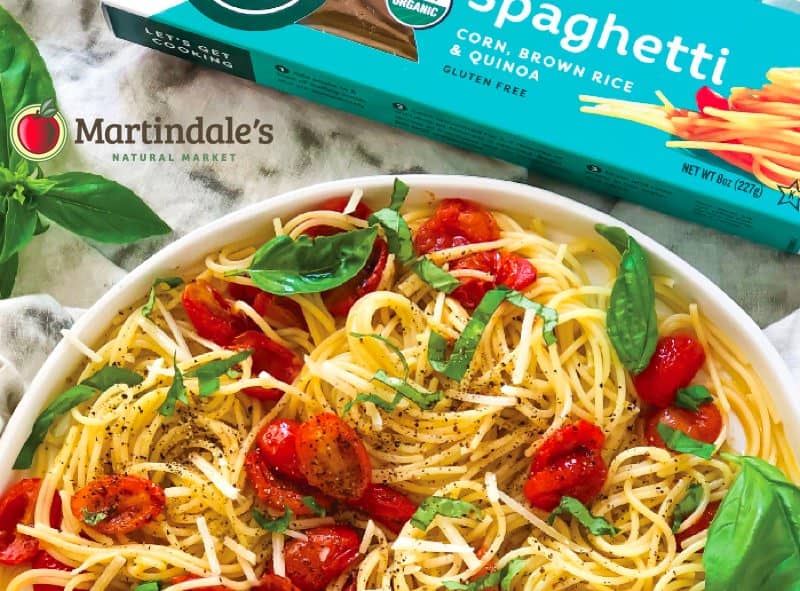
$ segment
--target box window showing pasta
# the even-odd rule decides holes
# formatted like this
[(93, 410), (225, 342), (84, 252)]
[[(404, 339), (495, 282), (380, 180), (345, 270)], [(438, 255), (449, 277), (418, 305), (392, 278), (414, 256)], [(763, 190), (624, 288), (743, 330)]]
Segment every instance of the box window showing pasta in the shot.
[(186, 0), (103, 0), (109, 24), (120, 37), (313, 100), (469, 149), (499, 157), (670, 213), (791, 252), (800, 250), (800, 63), (794, 46), (800, 15), (756, 0), (741, 1), (734, 12), (725, 0), (676, 0), (669, 11), (654, 12), (648, 3), (588, 3), (577, 0), (542, 2), (529, 0)]

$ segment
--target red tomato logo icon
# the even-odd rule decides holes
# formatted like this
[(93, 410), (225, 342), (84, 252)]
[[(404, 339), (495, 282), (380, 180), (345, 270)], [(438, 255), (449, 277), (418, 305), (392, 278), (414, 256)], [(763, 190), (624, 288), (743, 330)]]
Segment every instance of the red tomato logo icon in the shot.
[(54, 99), (49, 99), (38, 105), (31, 105), (19, 111), (12, 122), (11, 129), (11, 138), (14, 148), (26, 159), (36, 161), (48, 160), (56, 156), (63, 148), (66, 142), (66, 123), (58, 111)]

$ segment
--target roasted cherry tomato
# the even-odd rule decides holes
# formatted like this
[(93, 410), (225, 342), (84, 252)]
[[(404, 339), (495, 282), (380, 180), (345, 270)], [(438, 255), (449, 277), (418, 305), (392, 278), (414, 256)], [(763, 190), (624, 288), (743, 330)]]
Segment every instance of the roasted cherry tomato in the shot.
[(694, 439), (708, 443), (714, 443), (722, 430), (723, 422), (721, 413), (713, 403), (700, 405), (697, 412), (673, 406), (659, 410), (647, 418), (645, 428), (645, 438), (649, 445), (666, 448), (665, 444), (657, 429), (658, 423), (663, 423), (670, 427), (683, 433)]
[(202, 280), (196, 280), (186, 285), (182, 298), (182, 304), (190, 320), (200, 336), (209, 339), (222, 346), (229, 344), (236, 336), (248, 328), (247, 319), (234, 313), (229, 302), (207, 282)]
[(701, 344), (689, 335), (675, 335), (660, 338), (654, 353), (647, 368), (639, 374), (633, 377), (633, 383), (640, 398), (646, 402), (662, 408), (673, 404), (678, 390), (688, 385), (702, 366), (705, 359), (705, 353)]
[(300, 305), (290, 298), (279, 296), (263, 291), (256, 287), (243, 285), (235, 283), (228, 283), (228, 292), (230, 297), (236, 300), (241, 300), (247, 303), (271, 325), (277, 328), (293, 328), (308, 329)]
[(480, 271), (494, 275), (494, 281), (487, 281), (480, 279), (467, 277), (460, 279), (461, 286), (452, 292), (451, 296), (460, 302), (466, 309), (471, 310), (477, 307), (484, 295), (490, 290), (501, 285), (517, 290), (523, 290), (535, 282), (537, 275), (537, 270), (528, 260), (516, 254), (499, 251), (489, 251), (472, 254), (455, 261), (451, 264), (451, 270), (470, 269)]
[(92, 518), (97, 522), (91, 526), (104, 535), (126, 534), (130, 533), (142, 527), (157, 517), (163, 510), (166, 502), (164, 490), (150, 480), (132, 475), (110, 475), (93, 480), (76, 492), (71, 501), (71, 509), (76, 518), (85, 523)]
[(261, 430), (257, 437), (257, 445), (266, 463), (280, 474), (299, 482), (305, 482), (305, 477), (300, 468), (299, 459), (296, 449), (296, 435), (301, 423), (290, 419), (279, 418), (272, 421)]
[[(194, 575), (180, 575), (170, 579), (170, 585), (174, 585), (191, 580), (194, 580), (200, 578)], [(209, 587), (203, 587), (203, 591), (229, 591), (228, 588), (220, 585)]]
[(355, 430), (334, 413), (324, 413), (311, 418), (299, 427), (296, 437), (296, 447), (300, 463), (300, 468), (309, 483), (335, 499), (350, 500), (361, 498), (371, 481), (371, 464), (365, 447)]
[[(40, 551), (33, 560), (32, 567), (34, 569), (47, 569), (65, 571), (69, 571), (73, 570), (73, 567), (63, 564), (48, 553), (44, 551)], [(33, 591), (63, 591), (64, 587), (55, 585), (41, 584), (33, 584)]]
[[(322, 203), (317, 209), (332, 211), (343, 212), (350, 199), (349, 195), (348, 197), (340, 197), (332, 198)], [(315, 226), (305, 231), (305, 234), (312, 237), (334, 235), (343, 231), (339, 228), (322, 225), (320, 226)], [(357, 218), (366, 220), (372, 213), (371, 209), (364, 203), (359, 203), (354, 211), (350, 215)]]
[(16, 528), (18, 524), (32, 525), (35, 507), (42, 479), (24, 479), (11, 486), (0, 499), (0, 564), (11, 565), (18, 565), (32, 560), (39, 550), (39, 543), (35, 538), (19, 533)]
[(302, 501), (304, 496), (313, 496), (319, 505), (327, 510), (331, 507), (331, 503), (325, 496), (301, 483), (288, 482), (273, 473), (269, 465), (260, 450), (254, 449), (247, 454), (244, 468), (248, 478), (260, 500), (276, 514), (282, 514), (288, 507), (297, 517), (310, 517), (317, 514)]
[(472, 202), (461, 199), (448, 199), (441, 202), (434, 214), (430, 219), (423, 223), (414, 236), (414, 246), (417, 254), (422, 254), (468, 244), (498, 240), (500, 236), (499, 228), (493, 215), (482, 207)]
[(683, 548), (683, 542), (687, 539), (699, 533), (704, 530), (708, 529), (715, 516), (720, 505), (720, 502), (713, 502), (708, 505), (698, 521), (693, 525), (684, 531), (676, 535), (676, 539), (678, 544), (681, 549)]
[(284, 554), (287, 578), (302, 591), (322, 591), (335, 579), (358, 560), (359, 556), (360, 537), (356, 530), (348, 526), (334, 526), (310, 529), (304, 532), (308, 536), (307, 540), (292, 540), (285, 545)]
[(384, 273), (388, 259), (388, 250), (387, 243), (381, 238), (377, 238), (374, 244), (372, 252), (366, 264), (357, 275), (342, 285), (323, 293), (321, 298), (332, 315), (339, 317), (345, 317), (358, 299), (376, 290)]
[[(274, 342), (261, 332), (250, 330), (235, 337), (228, 347), (234, 350), (252, 350), (253, 376), (258, 376), (260, 372), (265, 371), (278, 380), (288, 383), (292, 383), (301, 371), (303, 364), (300, 358), (284, 346)], [(281, 390), (273, 388), (251, 387), (242, 390), (246, 394), (255, 398), (269, 400), (279, 400), (283, 394)]]
[[(477, 572), (469, 580), (474, 581), (497, 570), (497, 559), (493, 557)], [(488, 549), (486, 546), (481, 546), (475, 553), (479, 559), (483, 558)], [(499, 586), (493, 586), (491, 587), (487, 587), (485, 591), (498, 591)]]
[(574, 424), (563, 427), (548, 438), (537, 451), (533, 458), (529, 477), (524, 488), (524, 494), (533, 506), (546, 511), (551, 511), (560, 503), (562, 496), (572, 496), (587, 505), (600, 491), (606, 480), (607, 468), (600, 453), (604, 442), (604, 433), (597, 427), (583, 419)]
[(696, 100), (698, 109), (701, 113), (705, 113), (705, 108), (709, 107), (727, 111), (730, 110), (728, 99), (707, 86), (703, 86), (696, 94)]
[(299, 591), (298, 587), (293, 584), (289, 579), (273, 574), (265, 574), (259, 581), (259, 583), (250, 591)]
[(361, 498), (355, 501), (348, 502), (349, 506), (364, 512), (394, 533), (399, 533), (405, 523), (409, 521), (417, 509), (416, 505), (402, 493), (382, 484), (370, 484)]

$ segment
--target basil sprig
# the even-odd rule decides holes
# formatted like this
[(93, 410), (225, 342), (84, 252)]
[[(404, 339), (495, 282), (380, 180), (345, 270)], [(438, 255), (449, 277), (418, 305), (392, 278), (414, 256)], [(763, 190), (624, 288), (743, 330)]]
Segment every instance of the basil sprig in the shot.
[(473, 504), (465, 501), (438, 496), (432, 496), (424, 499), (410, 519), (410, 523), (416, 528), (425, 531), (436, 516), (439, 515), (456, 518), (463, 517), (473, 513), (481, 514), (480, 509)]
[(303, 504), (312, 511), (319, 517), (324, 517), (326, 514), (326, 509), (320, 506), (315, 497), (311, 496), (304, 496), (302, 499)]
[(189, 402), (181, 371), (177, 364), (176, 357), (174, 354), (173, 361), (174, 377), (164, 401), (157, 411), (163, 416), (173, 416), (175, 411), (176, 405), (179, 400), (188, 406)]
[(82, 403), (96, 396), (116, 384), (125, 384), (129, 386), (134, 386), (140, 384), (144, 378), (137, 373), (115, 366), (106, 366), (85, 380), (60, 394), (43, 410), (34, 423), (31, 432), (19, 453), (14, 465), (14, 469), (27, 469), (31, 467), (34, 455), (38, 447), (42, 442), (55, 419)]
[(10, 123), (20, 110), (30, 105), (41, 104), (39, 116), (46, 117), (54, 115), (56, 110), (54, 85), (47, 68), (33, 41), (5, 9), (0, 8), (0, 155), (0, 298), (8, 297), (13, 289), (19, 266), (19, 254), (35, 236), (47, 230), (48, 225), (43, 216), (76, 234), (102, 242), (124, 243), (155, 235), (168, 233), (172, 230), (134, 193), (120, 184), (98, 175), (81, 172), (69, 172), (45, 178), (39, 167), (19, 154), (10, 143)]
[(220, 376), (225, 375), (237, 365), (252, 355), (254, 350), (245, 350), (224, 359), (211, 361), (197, 367), (186, 373), (184, 377), (191, 378), (198, 378), (199, 386), (199, 392), (202, 397), (209, 396), (218, 390), (220, 386)]
[(513, 580), (529, 560), (523, 558), (519, 558), (511, 561), (502, 568), (482, 576), (475, 580), (469, 583), (464, 583), (457, 581), (443, 581), (442, 585), (451, 590), (468, 591), (481, 591), (499, 586), (502, 591), (509, 591)]
[(569, 496), (563, 496), (559, 504), (551, 513), (548, 518), (548, 522), (551, 526), (559, 514), (566, 513), (570, 514), (574, 517), (591, 533), (596, 536), (605, 535), (616, 536), (620, 530), (611, 524), (604, 518), (592, 515), (586, 506), (577, 499)]
[(428, 360), (432, 368), (454, 380), (461, 380), (467, 371), (483, 334), (492, 316), (503, 302), (507, 301), (521, 308), (532, 310), (544, 320), (543, 329), (543, 337), (547, 345), (553, 344), (556, 338), (554, 330), (558, 322), (558, 314), (556, 310), (542, 305), (527, 298), (519, 292), (504, 286), (500, 286), (486, 293), (477, 307), (455, 344), (449, 359), (445, 361), (447, 343), (444, 337), (434, 331), (430, 334), (428, 346)]
[(716, 448), (713, 444), (706, 443), (695, 439), (682, 432), (671, 427), (661, 422), (659, 422), (656, 428), (658, 433), (664, 441), (667, 448), (680, 453), (690, 454), (708, 460), (712, 457)]
[(145, 304), (142, 308), (142, 313), (146, 318), (151, 314), (155, 304), (157, 286), (164, 284), (169, 288), (174, 288), (183, 284), (183, 279), (180, 277), (165, 277), (163, 278), (156, 278), (153, 282), (148, 298)]
[(270, 519), (262, 513), (256, 509), (252, 509), (252, 517), (261, 528), (272, 533), (284, 533), (287, 529), (294, 516), (292, 510), (286, 507), (283, 516), (274, 519)]
[(392, 401), (388, 401), (374, 394), (360, 394), (343, 406), (342, 416), (346, 415), (356, 403), (370, 402), (387, 412), (393, 412), (403, 398), (407, 398), (424, 410), (429, 410), (444, 397), (441, 391), (429, 392), (419, 390), (404, 379), (390, 376), (384, 370), (378, 370), (372, 379), (380, 382), (397, 392)]
[(675, 405), (688, 410), (694, 411), (698, 411), (700, 405), (713, 402), (713, 397), (706, 387), (701, 385), (693, 385), (678, 390), (676, 396)]
[(623, 229), (599, 224), (595, 226), (596, 231), (618, 249), (622, 255), (617, 278), (613, 286), (607, 315), (607, 332), (620, 360), (627, 369), (636, 375), (647, 367), (656, 348), (658, 337), (654, 285), (650, 274), (646, 255), (634, 238), (630, 237)]
[(687, 517), (694, 513), (702, 501), (703, 497), (703, 487), (698, 483), (693, 483), (688, 487), (683, 499), (676, 504), (673, 513), (672, 531), (676, 534)]
[(790, 482), (780, 470), (759, 458), (721, 454), (724, 459), (740, 465), (741, 469), (721, 504), (709, 529), (703, 559), (706, 576), (705, 591), (722, 591), (797, 590), (800, 579), (800, 488)]

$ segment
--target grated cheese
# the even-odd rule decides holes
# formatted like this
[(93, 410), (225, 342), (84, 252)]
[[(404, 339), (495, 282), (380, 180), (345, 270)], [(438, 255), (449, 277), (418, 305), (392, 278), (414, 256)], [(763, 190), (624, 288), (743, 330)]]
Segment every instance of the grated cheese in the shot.
[(467, 393), (454, 390), (447, 393), (447, 397), (453, 399), (489, 406), (508, 407), (515, 407), (518, 403), (518, 399), (515, 397), (503, 396), (491, 396)]
[(499, 503), (499, 488), (498, 490), (496, 475), (492, 472), (487, 472), (485, 475), (485, 483), (488, 500), (492, 503)]
[(360, 188), (355, 188), (348, 201), (342, 213), (348, 215), (356, 211), (357, 208), (364, 195), (364, 191)]
[(199, 534), (200, 534), (202, 540), (210, 570), (214, 575), (221, 575), (221, 567), (216, 553), (215, 544), (216, 538), (210, 532), (205, 517), (201, 516), (196, 519)]
[(81, 341), (68, 329), (62, 329), (61, 333), (66, 342), (67, 342), (76, 348), (80, 352), (91, 360), (96, 363), (103, 361), (103, 358), (97, 353)]
[(423, 540), (419, 540), (411, 537), (404, 536), (398, 537), (391, 548), (396, 551), (403, 550), (410, 550), (418, 552), (463, 554), (472, 552), (474, 550), (468, 545), (462, 545)]
[(192, 489), (188, 487), (180, 486), (174, 486), (172, 487), (168, 487), (164, 489), (165, 497), (168, 498), (172, 498), (190, 496), (192, 495)]
[(257, 555), (253, 552), (229, 537), (225, 537), (222, 543), (237, 555), (237, 556), (242, 558), (246, 562), (252, 565), (255, 565), (257, 561)]
[(204, 458), (198, 455), (193, 455), (191, 458), (192, 463), (215, 485), (224, 496), (232, 500), (236, 500), (239, 496), (239, 490), (225, 479), (223, 475), (212, 465)]
[(371, 518), (367, 523), (359, 548), (359, 554), (366, 554), (372, 540), (375, 530), (375, 524)]
[(273, 573), (279, 576), (285, 577), (284, 538), (283, 534), (279, 533), (273, 533), (272, 536), (273, 562)]

